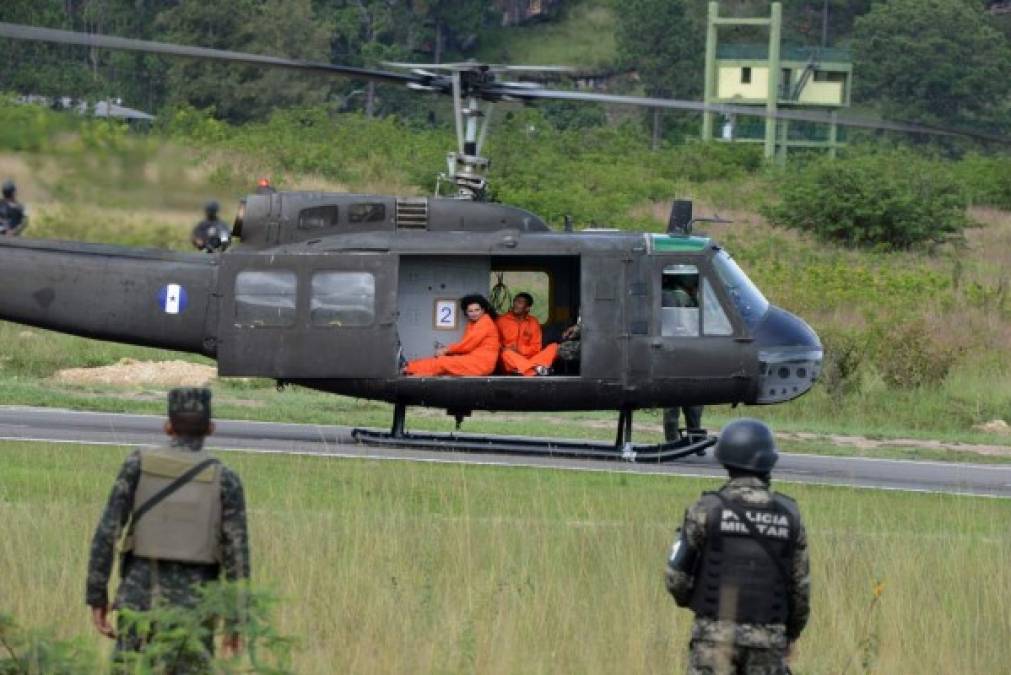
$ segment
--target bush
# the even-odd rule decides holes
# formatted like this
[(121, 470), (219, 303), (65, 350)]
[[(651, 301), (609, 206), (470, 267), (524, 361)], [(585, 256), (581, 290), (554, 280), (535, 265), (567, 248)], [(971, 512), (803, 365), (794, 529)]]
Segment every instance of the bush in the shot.
[(960, 234), (969, 223), (965, 212), (968, 201), (960, 181), (956, 179), (949, 165), (925, 158), (907, 150), (896, 150), (885, 152), (864, 152), (835, 160), (825, 157), (785, 173), (784, 182), (780, 187), (780, 204), (762, 209), (764, 214), (775, 224), (813, 233), (821, 239), (851, 246), (877, 247), (885, 249), (908, 249), (917, 244), (943, 241)]
[(1011, 210), (1011, 156), (996, 156), (988, 157), (977, 155), (969, 155), (955, 166), (955, 170), (972, 204)]
[[(250, 590), (241, 583), (213, 583), (201, 587), (199, 599), (195, 607), (162, 606), (143, 612), (122, 609), (118, 630), (143, 637), (143, 651), (122, 653), (123, 664), (115, 672), (148, 673), (205, 672), (284, 675), (292, 672), (290, 654), (294, 639), (279, 634), (271, 625), (270, 614), (276, 600), (266, 592)], [(81, 637), (70, 640), (54, 640), (52, 630), (26, 630), (18, 626), (11, 616), (0, 613), (0, 675), (71, 675), (100, 672), (104, 670), (88, 639)], [(204, 644), (214, 639), (216, 626), (220, 623), (240, 636), (244, 657), (236, 660), (220, 654), (212, 656)]]
[(862, 368), (867, 347), (867, 337), (863, 332), (852, 329), (823, 329), (818, 331), (824, 347), (823, 369), (820, 379), (830, 396), (837, 401), (859, 390), (861, 382)]
[(932, 336), (926, 323), (921, 317), (911, 321), (881, 321), (873, 329), (873, 336), (875, 364), (887, 386), (898, 389), (909, 389), (939, 384), (945, 379), (960, 355), (960, 350), (941, 344)]

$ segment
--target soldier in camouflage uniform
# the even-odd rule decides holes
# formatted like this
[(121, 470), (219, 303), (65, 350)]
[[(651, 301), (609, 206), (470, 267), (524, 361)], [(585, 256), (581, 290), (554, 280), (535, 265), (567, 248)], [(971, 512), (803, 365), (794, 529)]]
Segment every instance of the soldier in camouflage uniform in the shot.
[(770, 472), (779, 456), (770, 429), (758, 420), (740, 419), (724, 427), (714, 454), (728, 470), (731, 479), (716, 492), (707, 492), (687, 511), (667, 564), (666, 585), (678, 605), (692, 609), (696, 616), (692, 631), (688, 675), (746, 674), (751, 675), (781, 675), (789, 672), (787, 659), (808, 620), (810, 595), (809, 560), (805, 530), (795, 501), (770, 490)]
[[(192, 608), (198, 600), (197, 587), (224, 576), (229, 581), (249, 579), (250, 567), (245, 504), (242, 483), (237, 475), (203, 450), (204, 438), (215, 429), (210, 417), (211, 391), (199, 388), (172, 389), (168, 397), (168, 419), (164, 429), (172, 440), (166, 448), (134, 450), (124, 461), (96, 529), (91, 546), (86, 589), (86, 604), (91, 607), (94, 626), (100, 633), (116, 640), (116, 657), (127, 651), (142, 651), (145, 637), (112, 628), (109, 619), (109, 609), (148, 610), (160, 604)], [(121, 583), (110, 608), (107, 590), (116, 550), (119, 541)], [(226, 652), (240, 648), (237, 634), (228, 634), (225, 639)], [(213, 643), (208, 643), (208, 659), (213, 650)]]

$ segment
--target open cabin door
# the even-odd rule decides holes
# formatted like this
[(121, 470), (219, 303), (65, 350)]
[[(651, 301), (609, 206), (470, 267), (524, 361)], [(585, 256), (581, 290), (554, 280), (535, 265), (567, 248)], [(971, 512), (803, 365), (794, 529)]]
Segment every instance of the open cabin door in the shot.
[(393, 377), (397, 372), (396, 299), (398, 257), (385, 252), (316, 256), (280, 255), (225, 255), (220, 278), (221, 307), (218, 358), (221, 376), (252, 376), (282, 379), (377, 378)]

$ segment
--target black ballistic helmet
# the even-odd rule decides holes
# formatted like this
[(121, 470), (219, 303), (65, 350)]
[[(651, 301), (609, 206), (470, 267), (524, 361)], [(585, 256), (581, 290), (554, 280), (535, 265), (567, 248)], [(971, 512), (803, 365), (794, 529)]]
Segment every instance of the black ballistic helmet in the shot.
[(3, 182), (2, 187), (2, 191), (3, 197), (8, 198), (12, 198), (16, 190), (16, 185), (12, 179), (8, 179)]
[(748, 417), (733, 421), (724, 427), (715, 448), (715, 456), (718, 462), (726, 466), (757, 474), (765, 474), (771, 471), (778, 459), (778, 452), (772, 432), (767, 425), (760, 421)]
[(220, 208), (218, 202), (213, 200), (206, 203), (205, 207), (205, 211), (208, 216), (212, 216), (217, 214)]

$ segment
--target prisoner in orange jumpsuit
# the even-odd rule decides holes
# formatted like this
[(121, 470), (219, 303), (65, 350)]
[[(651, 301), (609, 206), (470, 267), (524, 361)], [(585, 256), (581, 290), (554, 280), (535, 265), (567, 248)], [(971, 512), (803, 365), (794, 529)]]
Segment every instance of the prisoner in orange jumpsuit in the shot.
[(501, 367), (504, 372), (511, 374), (517, 373), (526, 376), (550, 374), (550, 368), (557, 354), (558, 345), (552, 342), (542, 349), (542, 331), (537, 319), (529, 314), (533, 301), (532, 296), (525, 292), (516, 294), (513, 300), (511, 311), (496, 320), (503, 347), (500, 359)]
[(495, 369), (500, 349), (499, 334), (494, 322), (494, 313), (487, 299), (479, 295), (468, 295), (461, 299), (460, 304), (467, 316), (468, 322), (461, 340), (454, 344), (439, 349), (434, 357), (416, 359), (408, 362), (403, 371), (405, 375), (422, 376), (452, 375), (457, 376), (482, 376), (492, 374)]

